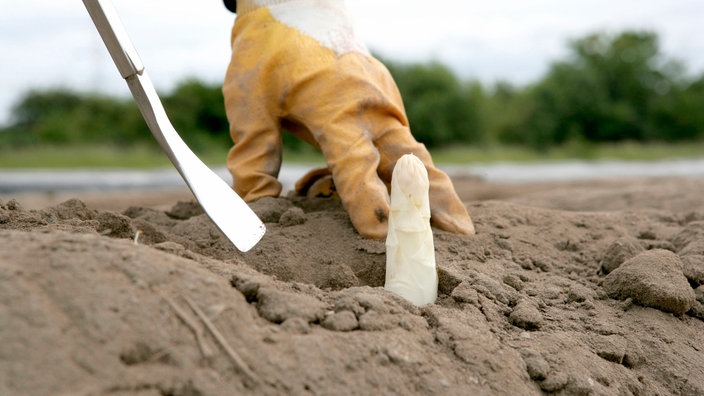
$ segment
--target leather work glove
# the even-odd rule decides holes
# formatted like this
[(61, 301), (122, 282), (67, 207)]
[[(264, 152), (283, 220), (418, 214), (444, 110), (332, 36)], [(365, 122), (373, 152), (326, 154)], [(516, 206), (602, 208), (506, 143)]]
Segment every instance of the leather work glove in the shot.
[(232, 175), (235, 191), (249, 202), (265, 197), (277, 197), (283, 188), (277, 178), (282, 163), (282, 129), (322, 150), (329, 170), (314, 170), (298, 183), (298, 190), (305, 190), (326, 177), (332, 182), (355, 228), (363, 237), (381, 239), (387, 236), (389, 205), (389, 184), (395, 163), (402, 155), (412, 153), (422, 161), (429, 173), (431, 218), (433, 225), (443, 230), (468, 235), (474, 234), (474, 226), (449, 177), (435, 166), (427, 149), (412, 136), (399, 91), (386, 67), (373, 57), (356, 37), (343, 0), (239, 0), (236, 5), (238, 14), (231, 35), (232, 55), (223, 86), (227, 116), (234, 145), (228, 154), (227, 165)]

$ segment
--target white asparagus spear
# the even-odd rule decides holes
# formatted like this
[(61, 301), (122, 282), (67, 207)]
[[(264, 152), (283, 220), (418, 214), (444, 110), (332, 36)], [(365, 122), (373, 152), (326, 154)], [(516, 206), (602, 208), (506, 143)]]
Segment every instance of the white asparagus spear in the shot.
[(433, 236), (430, 224), (429, 189), (428, 174), (422, 162), (415, 155), (407, 154), (398, 159), (392, 175), (390, 208), (388, 234), (386, 242), (386, 252), (387, 256), (385, 289), (398, 294), (418, 306), (434, 303), (437, 297), (438, 279), (436, 269)]

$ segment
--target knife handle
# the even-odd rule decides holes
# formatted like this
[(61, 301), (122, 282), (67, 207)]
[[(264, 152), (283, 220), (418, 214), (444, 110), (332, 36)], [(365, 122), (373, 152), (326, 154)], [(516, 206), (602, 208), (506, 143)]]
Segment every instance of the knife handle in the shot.
[(112, 3), (108, 0), (83, 0), (85, 6), (98, 31), (121, 75), (125, 79), (136, 74), (142, 74), (144, 66), (125, 29)]

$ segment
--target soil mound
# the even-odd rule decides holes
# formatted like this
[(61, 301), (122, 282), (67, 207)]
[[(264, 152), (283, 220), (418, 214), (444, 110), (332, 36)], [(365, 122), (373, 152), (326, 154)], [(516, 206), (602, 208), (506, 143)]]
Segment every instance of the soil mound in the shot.
[[(479, 234), (470, 238), (434, 230), (440, 282), (438, 303), (418, 308), (384, 290), (384, 243), (359, 238), (338, 201), (285, 198), (260, 200), (252, 205), (269, 229), (261, 243), (248, 253), (236, 252), (194, 202), (179, 202), (167, 211), (135, 206), (119, 212), (93, 209), (76, 199), (39, 210), (26, 210), (14, 199), (0, 205), (0, 395), (83, 395), (382, 394), (514, 395), (565, 394), (621, 395), (704, 394), (704, 301), (701, 240), (704, 212), (666, 208), (632, 209), (624, 199), (620, 210), (612, 198), (608, 211), (569, 211), (520, 202), (472, 201), (467, 204)], [(686, 303), (652, 303), (643, 290), (685, 297)], [(626, 291), (632, 271), (652, 273), (635, 294)], [(613, 253), (622, 240), (629, 240), (629, 254)], [(609, 276), (601, 267), (613, 258)]]

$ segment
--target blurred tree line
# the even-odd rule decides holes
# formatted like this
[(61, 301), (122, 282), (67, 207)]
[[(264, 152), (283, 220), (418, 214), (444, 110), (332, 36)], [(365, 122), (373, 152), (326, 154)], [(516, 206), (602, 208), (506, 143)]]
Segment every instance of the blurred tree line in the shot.
[[(629, 141), (648, 142), (696, 141), (704, 137), (704, 75), (689, 77), (681, 63), (661, 54), (657, 34), (645, 31), (628, 31), (618, 34), (593, 34), (570, 42), (568, 56), (551, 64), (546, 74), (536, 82), (519, 88), (505, 82), (487, 86), (475, 80), (464, 81), (441, 63), (406, 64), (384, 61), (395, 79), (402, 94), (414, 136), (430, 148), (458, 144), (478, 145), (489, 144), (522, 145), (538, 149), (570, 143), (595, 143)], [(120, 146), (155, 144), (136, 107), (131, 100), (77, 92), (65, 89), (30, 91), (14, 106), (11, 123), (0, 131), (0, 146), (15, 147), (47, 144), (106, 143)], [(216, 146), (227, 147), (231, 144), (220, 85), (205, 84), (196, 80), (186, 80), (162, 99), (172, 122), (187, 143), (197, 150)], [(295, 149), (303, 143), (284, 133), (285, 146)]]

